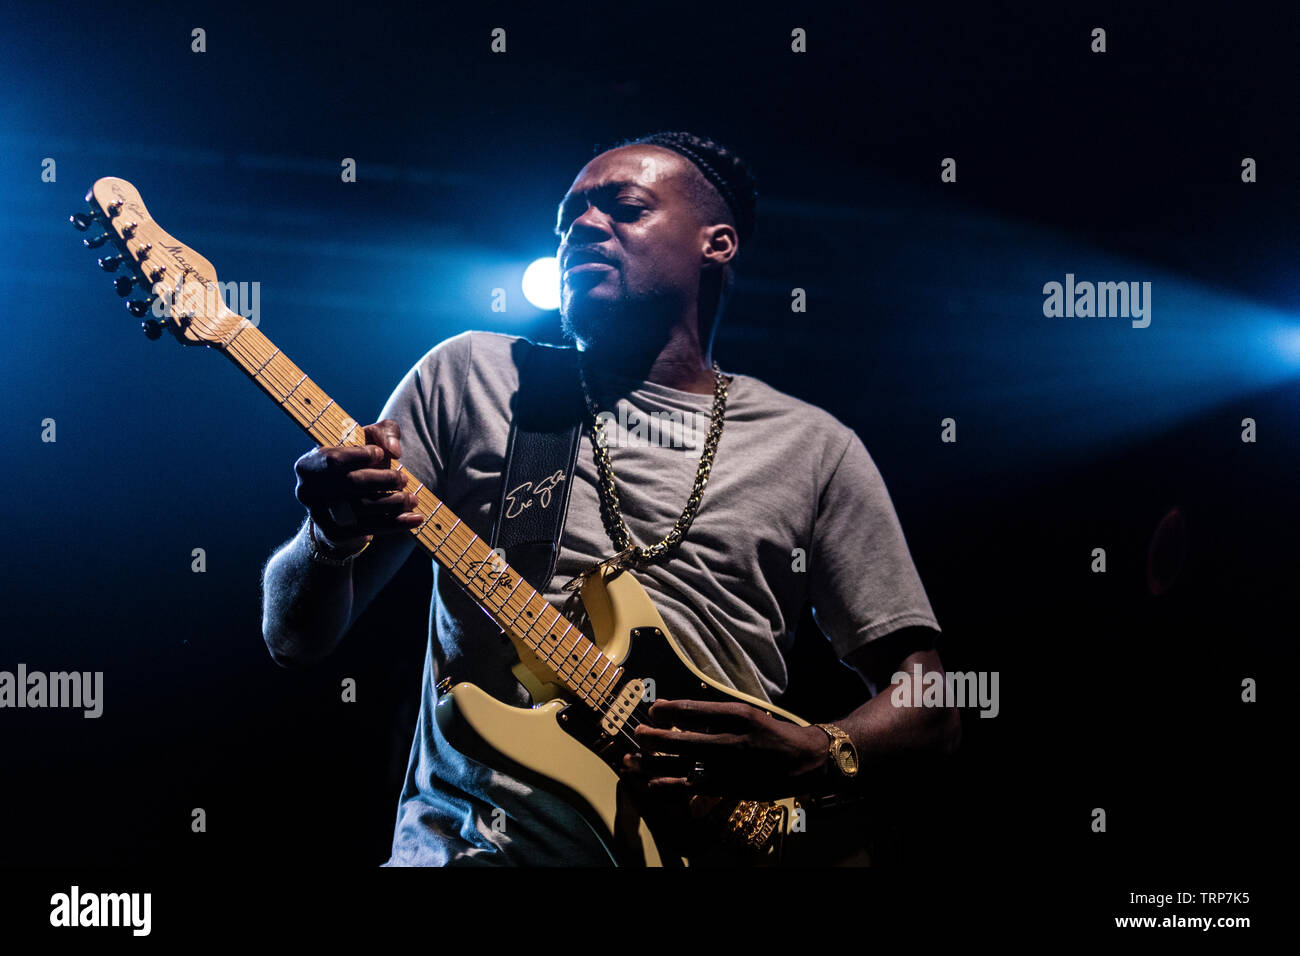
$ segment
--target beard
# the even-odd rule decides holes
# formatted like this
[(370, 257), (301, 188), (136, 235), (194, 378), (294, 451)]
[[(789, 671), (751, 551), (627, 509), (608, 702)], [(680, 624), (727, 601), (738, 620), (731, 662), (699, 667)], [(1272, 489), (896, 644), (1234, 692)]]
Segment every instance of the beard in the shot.
[(565, 337), (582, 350), (589, 350), (603, 346), (607, 338), (618, 333), (619, 329), (625, 324), (622, 318), (626, 313), (626, 303), (617, 300), (597, 299), (581, 294), (571, 296), (561, 313), (561, 329)]
[(672, 297), (661, 294), (630, 295), (624, 287), (618, 297), (595, 296), (586, 290), (568, 293), (561, 311), (561, 327), (563, 334), (581, 350), (614, 354), (627, 352), (633, 354), (658, 350), (667, 342), (676, 314)]

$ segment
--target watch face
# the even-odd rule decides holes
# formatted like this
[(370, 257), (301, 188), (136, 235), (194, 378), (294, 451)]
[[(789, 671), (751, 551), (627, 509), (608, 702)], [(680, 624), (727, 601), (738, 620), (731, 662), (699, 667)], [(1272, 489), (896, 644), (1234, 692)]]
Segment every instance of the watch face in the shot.
[(845, 745), (836, 749), (836, 761), (842, 771), (849, 775), (856, 773), (858, 766), (858, 762), (855, 754), (851, 746)]

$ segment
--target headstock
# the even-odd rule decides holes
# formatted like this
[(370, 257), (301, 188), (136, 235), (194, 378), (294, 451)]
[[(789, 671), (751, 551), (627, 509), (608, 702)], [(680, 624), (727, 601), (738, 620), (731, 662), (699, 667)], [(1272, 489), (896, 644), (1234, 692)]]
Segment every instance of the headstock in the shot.
[(107, 272), (121, 272), (113, 281), (114, 290), (125, 299), (135, 291), (144, 294), (127, 302), (127, 309), (136, 317), (145, 319), (141, 326), (148, 338), (158, 339), (166, 328), (184, 344), (223, 347), (246, 319), (226, 306), (214, 268), (207, 260), (163, 230), (151, 217), (133, 184), (121, 179), (107, 176), (96, 181), (86, 197), (90, 212), (73, 214), (69, 219), (78, 230), (94, 232), (83, 241), (88, 248), (103, 250), (98, 264)]

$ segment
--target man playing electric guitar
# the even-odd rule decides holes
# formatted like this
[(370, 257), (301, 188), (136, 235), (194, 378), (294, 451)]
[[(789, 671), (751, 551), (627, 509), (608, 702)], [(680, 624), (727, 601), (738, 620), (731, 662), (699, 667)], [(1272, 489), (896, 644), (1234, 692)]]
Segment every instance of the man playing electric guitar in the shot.
[[(623, 758), (621, 773), (639, 792), (774, 795), (862, 784), (901, 752), (951, 751), (961, 733), (954, 709), (894, 706), (886, 689), (895, 672), (943, 673), (933, 642), (939, 630), (883, 482), (858, 435), (827, 413), (743, 374), (723, 373), (712, 360), (711, 343), (732, 282), (733, 262), (753, 232), (757, 197), (747, 164), (710, 139), (664, 132), (600, 153), (583, 168), (563, 199), (557, 221), (564, 330), (580, 350), (581, 383), (592, 418), (584, 430), (571, 486), (558, 566), (544, 597), (562, 604), (564, 581), (630, 547), (629, 564), (696, 669), (761, 701), (774, 701), (788, 688), (784, 653), (806, 600), (838, 656), (862, 676), (875, 696), (831, 724), (801, 727), (746, 704), (658, 698), (634, 733), (638, 751)], [(468, 331), (434, 346), (399, 383), (361, 447), (320, 447), (297, 460), (298, 497), (310, 515), (298, 533), (272, 556), (264, 575), (264, 637), (274, 660), (287, 667), (308, 664), (328, 654), (413, 551), (412, 528), (426, 520), (389, 462), (395, 458), (480, 534), (487, 530), (500, 485), (514, 395), (520, 383), (516, 337)], [(422, 705), (397, 817), (390, 865), (507, 864), (609, 864), (610, 858), (583, 820), (561, 798), (459, 753), (443, 736), (433, 712), (441, 677), (472, 681), (501, 702), (528, 707), (531, 697), (510, 672), (517, 655), (470, 597), (436, 566)], [(518, 507), (546, 507), (556, 476), (540, 475)]]

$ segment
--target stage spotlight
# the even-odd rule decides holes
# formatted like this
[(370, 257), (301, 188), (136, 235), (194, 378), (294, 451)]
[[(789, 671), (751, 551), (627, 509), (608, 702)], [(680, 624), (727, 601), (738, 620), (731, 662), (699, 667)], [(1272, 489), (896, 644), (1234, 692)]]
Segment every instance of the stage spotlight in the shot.
[(545, 310), (554, 310), (560, 307), (560, 277), (556, 257), (546, 257), (535, 260), (526, 268), (522, 281), (522, 290), (527, 300), (537, 308)]
[(1292, 361), (1300, 361), (1300, 329), (1294, 328), (1286, 328), (1275, 334), (1275, 342), (1278, 350), (1285, 359)]

